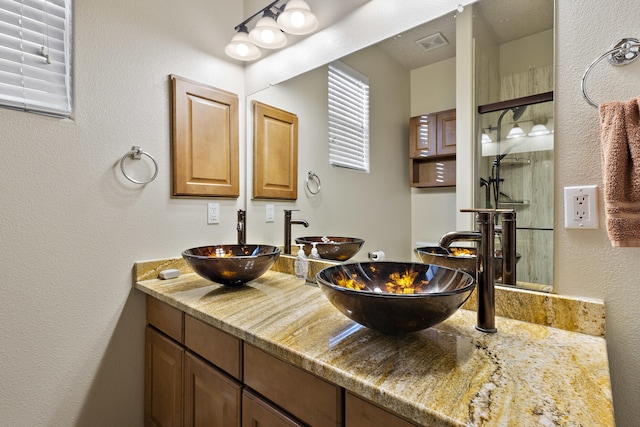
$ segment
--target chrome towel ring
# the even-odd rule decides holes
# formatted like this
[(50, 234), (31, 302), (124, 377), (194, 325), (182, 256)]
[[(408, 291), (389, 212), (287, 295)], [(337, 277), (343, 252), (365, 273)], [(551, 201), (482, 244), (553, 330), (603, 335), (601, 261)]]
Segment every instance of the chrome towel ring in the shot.
[(595, 65), (605, 58), (608, 58), (609, 63), (617, 66), (626, 65), (634, 61), (640, 55), (640, 40), (633, 38), (624, 38), (615, 43), (610, 49), (595, 60), (588, 66), (582, 78), (581, 84), (581, 88), (583, 96), (588, 103), (594, 107), (598, 108), (598, 104), (591, 99), (587, 93), (586, 81), (589, 74)]
[[(132, 149), (123, 156), (120, 161), (120, 168), (125, 178), (134, 183), (143, 185), (152, 182), (157, 176), (159, 168), (157, 163), (155, 159), (148, 153), (144, 151), (138, 146), (133, 146)], [(124, 163), (127, 158), (130, 157), (136, 160), (140, 160), (142, 157), (142, 155), (149, 157), (153, 162), (155, 169), (153, 174), (151, 178), (146, 181), (139, 181), (132, 178), (127, 174), (124, 167)]]
[(321, 187), (321, 183), (320, 179), (314, 172), (310, 171), (309, 170), (306, 180), (306, 187), (309, 192), (310, 193), (314, 195), (318, 194), (320, 191)]

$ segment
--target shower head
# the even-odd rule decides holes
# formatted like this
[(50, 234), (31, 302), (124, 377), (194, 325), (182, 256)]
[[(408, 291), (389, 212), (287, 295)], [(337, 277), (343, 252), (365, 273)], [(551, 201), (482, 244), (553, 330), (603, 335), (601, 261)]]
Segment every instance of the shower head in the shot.
[(515, 122), (519, 120), (521, 118), (525, 111), (527, 107), (525, 104), (524, 106), (520, 106), (511, 108), (511, 109), (513, 112), (513, 121)]

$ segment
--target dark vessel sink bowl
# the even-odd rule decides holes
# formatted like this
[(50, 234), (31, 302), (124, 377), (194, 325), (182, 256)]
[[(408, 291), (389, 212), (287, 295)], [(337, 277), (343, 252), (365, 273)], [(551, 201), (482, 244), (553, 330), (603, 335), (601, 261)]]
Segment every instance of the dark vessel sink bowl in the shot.
[(416, 263), (390, 262), (377, 262), (348, 263), (325, 268), (316, 275), (318, 285), (331, 304), (347, 317), (362, 325), (386, 334), (397, 335), (419, 331), (435, 325), (447, 319), (461, 307), (471, 294), (475, 286), (475, 280), (471, 275), (462, 271), (440, 266)]
[[(414, 249), (416, 253), (423, 263), (428, 264), (435, 264), (454, 269), (459, 269), (475, 277), (476, 271), (476, 248), (470, 248), (452, 247), (448, 250), (438, 246), (428, 246)], [(503, 267), (502, 250), (495, 250), (494, 266), (496, 279), (501, 278)], [(521, 255), (516, 253), (516, 262), (520, 261)]]
[(198, 274), (204, 278), (228, 286), (237, 286), (259, 277), (267, 271), (275, 262), (280, 254), (280, 249), (274, 246), (266, 245), (218, 245), (198, 247), (183, 251), (182, 256), (190, 267)]
[(306, 237), (300, 237), (295, 239), (296, 244), (304, 244), (304, 250), (307, 255), (311, 253), (312, 243), (317, 243), (317, 247), (320, 258), (337, 261), (345, 261), (353, 257), (361, 248), (364, 242), (363, 239), (348, 237), (326, 236), (310, 236)]

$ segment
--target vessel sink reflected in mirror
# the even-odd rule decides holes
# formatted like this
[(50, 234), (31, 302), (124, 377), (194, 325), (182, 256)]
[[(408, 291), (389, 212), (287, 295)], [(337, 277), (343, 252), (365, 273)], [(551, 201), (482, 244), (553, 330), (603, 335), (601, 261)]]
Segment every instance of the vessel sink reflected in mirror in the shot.
[(364, 326), (386, 334), (397, 335), (419, 331), (435, 325), (447, 319), (461, 307), (471, 294), (475, 286), (475, 280), (471, 275), (462, 271), (441, 266), (416, 263), (392, 262), (365, 262), (341, 264), (323, 269), (315, 277), (320, 288), (331, 304), (347, 317)]
[(193, 248), (183, 251), (182, 255), (188, 265), (199, 275), (208, 280), (228, 286), (237, 286), (262, 276), (275, 262), (280, 254), (280, 249), (274, 246), (266, 245), (243, 245), (231, 244), (229, 245), (216, 245)]
[[(428, 246), (424, 247), (419, 247), (415, 249), (417, 255), (424, 264), (433, 264), (455, 269), (459, 269), (475, 277), (476, 271), (476, 248), (458, 247), (450, 247), (448, 250), (439, 246)], [(503, 264), (502, 251), (496, 249), (494, 261), (495, 276), (497, 280), (502, 277)], [(518, 252), (516, 255), (516, 263), (520, 260), (521, 256)]]
[(297, 244), (304, 244), (304, 250), (307, 255), (311, 254), (312, 245), (315, 241), (320, 258), (338, 261), (344, 261), (348, 260), (358, 253), (364, 243), (363, 239), (348, 237), (326, 236), (308, 236), (294, 239)]

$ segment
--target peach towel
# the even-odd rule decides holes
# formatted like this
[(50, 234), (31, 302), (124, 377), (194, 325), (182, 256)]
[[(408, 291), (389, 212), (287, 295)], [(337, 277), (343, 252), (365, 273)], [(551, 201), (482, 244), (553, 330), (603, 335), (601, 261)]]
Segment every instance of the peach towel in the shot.
[(617, 101), (604, 103), (599, 106), (601, 139), (601, 150), (604, 186), (605, 207), (607, 230), (612, 246), (617, 247), (640, 247), (640, 97), (625, 101)]

